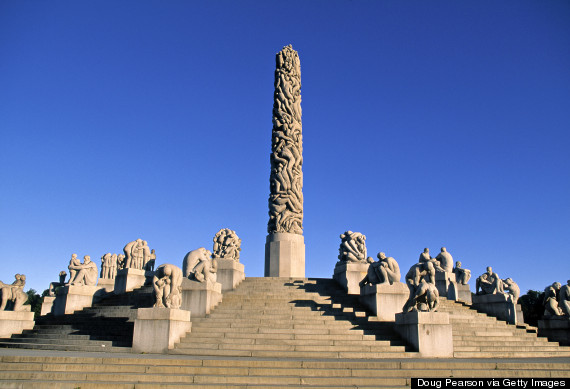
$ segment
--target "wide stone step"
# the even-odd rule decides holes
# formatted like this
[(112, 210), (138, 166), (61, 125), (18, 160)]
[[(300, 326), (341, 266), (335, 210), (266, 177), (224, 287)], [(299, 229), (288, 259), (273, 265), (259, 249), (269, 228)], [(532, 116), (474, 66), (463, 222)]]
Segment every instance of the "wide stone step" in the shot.
[(97, 345), (93, 346), (83, 345), (54, 344), (38, 343), (16, 343), (0, 341), (0, 347), (11, 348), (21, 348), (26, 349), (47, 350), (70, 351), (99, 352), (131, 352), (131, 347), (121, 347), (115, 346), (111, 347), (103, 345)]
[(459, 358), (491, 358), (495, 359), (500, 358), (536, 358), (559, 357), (570, 357), (570, 351), (550, 351), (534, 352), (516, 351), (514, 352), (506, 351), (484, 352), (468, 351), (459, 351), (454, 353), (454, 357)]
[(355, 340), (337, 339), (331, 337), (328, 339), (287, 339), (260, 337), (256, 338), (249, 337), (249, 338), (240, 337), (232, 338), (209, 338), (188, 336), (182, 339), (180, 343), (188, 343), (197, 347), (208, 344), (230, 344), (253, 345), (282, 345), (305, 346), (313, 345), (318, 346), (349, 346), (353, 347), (364, 346), (381, 346), (388, 347), (393, 344), (388, 341), (365, 340), (359, 339)]
[(214, 350), (190, 348), (176, 348), (168, 352), (171, 354), (181, 354), (199, 356), (234, 357), (274, 358), (298, 358), (317, 359), (321, 358), (328, 359), (358, 359), (409, 358), (418, 357), (420, 354), (409, 352), (363, 352), (343, 351), (339, 352), (335, 351), (330, 352), (320, 351), (316, 352), (298, 351), (253, 350)]

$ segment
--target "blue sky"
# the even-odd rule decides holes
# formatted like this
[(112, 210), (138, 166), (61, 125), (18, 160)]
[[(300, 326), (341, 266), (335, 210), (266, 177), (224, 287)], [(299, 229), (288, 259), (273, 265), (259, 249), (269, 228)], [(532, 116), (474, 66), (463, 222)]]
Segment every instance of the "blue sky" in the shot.
[(106, 252), (120, 253), (125, 243), (142, 237), (157, 251), (157, 262), (181, 265), (185, 253), (201, 246), (211, 249), (213, 236), (221, 227), (234, 229), (242, 240), (241, 260), (248, 276), (263, 276), (266, 230), (273, 81), (276, 52), (289, 43), (299, 52), (302, 74), (306, 271), (308, 277), (331, 277), (338, 253), (339, 235), (348, 229), (366, 234), (369, 254), (384, 251), (407, 270), (426, 246), (435, 254), (442, 245), (477, 276), (490, 264), (502, 278), (512, 277), (524, 291), (570, 278), (570, 28), (570, 4), (566, 1), (229, 1), (101, 1), (0, 1), (0, 238), (2, 281), (12, 283), (15, 272), (27, 274), (28, 286), (42, 292), (67, 265), (71, 254), (89, 255), (97, 261)]

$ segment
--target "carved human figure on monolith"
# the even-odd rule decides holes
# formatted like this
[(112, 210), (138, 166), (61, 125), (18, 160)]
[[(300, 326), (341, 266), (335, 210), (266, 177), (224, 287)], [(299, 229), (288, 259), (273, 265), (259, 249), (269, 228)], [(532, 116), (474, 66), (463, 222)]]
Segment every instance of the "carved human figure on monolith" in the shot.
[(204, 282), (208, 280), (212, 282), (216, 282), (217, 262), (216, 260), (211, 258), (211, 252), (202, 247), (187, 253), (183, 261), (183, 276), (200, 282)]
[(567, 284), (562, 286), (559, 293), (559, 306), (562, 310), (565, 315), (570, 316), (570, 280), (567, 280)]
[(214, 244), (213, 247), (213, 257), (225, 259), (230, 259), (239, 262), (239, 258), (241, 249), (241, 239), (237, 235), (235, 231), (225, 228), (227, 229), (220, 229), (216, 234), (213, 239)]
[(28, 295), (24, 291), (26, 276), (22, 274), (15, 274), (15, 281), (11, 284), (5, 284), (0, 281), (0, 290), (1, 296), (0, 311), (5, 310), (7, 307), (8, 300), (13, 303), (12, 311), (22, 311), (24, 303), (28, 300)]
[(544, 295), (544, 316), (561, 316), (564, 314), (562, 310), (559, 306), (559, 303), (557, 297), (558, 292), (561, 290), (561, 284), (558, 282), (554, 282), (553, 284), (545, 288)]
[(340, 243), (338, 259), (342, 262), (360, 262), (362, 263), (373, 262), (372, 258), (368, 260), (365, 240), (366, 242), (366, 236), (358, 232), (353, 232), (349, 230), (340, 235), (341, 243)]
[(480, 276), (476, 280), (476, 294), (491, 294), (504, 293), (503, 281), (497, 274), (493, 272), (492, 267), (487, 267), (487, 271)]
[(455, 274), (457, 282), (463, 285), (467, 285), (471, 277), (471, 270), (462, 268), (462, 263), (459, 261), (457, 261), (455, 266), (453, 269), (453, 273)]
[(163, 264), (158, 267), (153, 278), (153, 284), (155, 299), (154, 307), (163, 307), (175, 309), (179, 309), (181, 305), (181, 296), (182, 270), (177, 266), (170, 264)]
[(361, 286), (368, 284), (374, 285), (387, 283), (392, 284), (395, 282), (400, 282), (401, 276), (399, 266), (395, 259), (392, 257), (386, 257), (385, 253), (379, 252), (377, 256), (379, 260), (370, 264), (367, 274), (363, 280), (358, 284)]
[(90, 256), (84, 256), (84, 260), (82, 264), (71, 266), (70, 264), (70, 270), (75, 270), (76, 272), (75, 276), (70, 280), (70, 285), (80, 285), (95, 286), (97, 283), (98, 275), (98, 271), (97, 267), (95, 263), (91, 261)]
[(441, 247), (441, 252), (437, 255), (435, 259), (438, 263), (439, 267), (440, 268), (445, 272), (452, 272), (453, 268), (453, 258), (449, 252), (447, 251), (446, 247)]

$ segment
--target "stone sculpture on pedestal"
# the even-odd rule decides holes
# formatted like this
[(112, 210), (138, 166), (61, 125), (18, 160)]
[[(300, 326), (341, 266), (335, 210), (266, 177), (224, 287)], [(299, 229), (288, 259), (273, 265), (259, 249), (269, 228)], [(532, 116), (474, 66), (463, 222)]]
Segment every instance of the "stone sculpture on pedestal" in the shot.
[(492, 267), (487, 267), (487, 271), (476, 279), (476, 295), (473, 296), (473, 307), (479, 311), (502, 320), (504, 320), (511, 324), (522, 324), (524, 320), (521, 306), (517, 303), (520, 293), (520, 289), (516, 283), (510, 278), (503, 280), (493, 271)]
[(101, 257), (101, 273), (100, 278), (105, 279), (114, 279), (116, 275), (117, 271), (117, 266), (118, 258), (117, 254), (107, 253)]
[(147, 242), (141, 239), (137, 239), (136, 241), (129, 242), (123, 249), (125, 257), (125, 263), (124, 268), (131, 268), (141, 270), (143, 270), (146, 264), (151, 258), (151, 252)]
[(67, 276), (67, 274), (64, 270), (59, 273), (59, 281), (50, 283), (48, 289), (48, 295), (52, 297), (55, 296), (56, 292), (56, 288), (61, 287), (65, 285), (65, 280)]
[(117, 259), (117, 270), (120, 270), (125, 268), (125, 255), (123, 254), (118, 254)]
[(558, 342), (562, 345), (570, 347), (570, 280), (568, 280), (566, 285), (562, 286), (559, 282), (555, 282), (551, 285), (545, 288), (545, 293), (543, 302), (544, 306), (544, 313), (542, 319), (538, 320), (538, 336), (548, 337), (549, 341)]
[(371, 263), (366, 276), (359, 284), (361, 286), (368, 284), (372, 285), (379, 284), (399, 282), (401, 277), (399, 266), (395, 259), (392, 257), (386, 257), (385, 253), (381, 252), (377, 254), (379, 261)]
[(276, 56), (275, 85), (274, 97), (271, 163), (268, 232), (265, 256), (265, 276), (290, 277), (305, 277), (305, 249), (303, 235), (303, 175), (301, 103), (301, 91), (300, 63), (298, 54), (290, 45), (283, 48)]
[(467, 269), (462, 268), (462, 263), (459, 261), (457, 261), (455, 266), (453, 269), (453, 273), (455, 274), (457, 282), (462, 285), (467, 285), (471, 277), (471, 271)]
[(5, 284), (0, 281), (1, 302), (0, 307), (0, 311), (6, 310), (8, 306), (8, 302), (14, 303), (10, 310), (17, 312), (18, 311), (22, 311), (25, 309), (23, 307), (28, 298), (28, 296), (24, 291), (26, 276), (22, 274), (15, 274), (15, 281), (11, 284)]
[(70, 273), (70, 277), (68, 283), (69, 285), (73, 279), (74, 279), (77, 272), (76, 268), (74, 267), (81, 265), (81, 261), (77, 258), (77, 254), (73, 253), (71, 257), (69, 264), (68, 269)]
[[(438, 263), (440, 269), (445, 272), (452, 272), (453, 270), (453, 258), (450, 253), (449, 253), (445, 247), (441, 247), (441, 252), (437, 255), (435, 259)], [(436, 267), (436, 271), (438, 270)]]
[(365, 242), (366, 240), (366, 236), (358, 232), (353, 232), (349, 230), (340, 235), (341, 241), (338, 259), (342, 262), (349, 262), (372, 263), (374, 259), (367, 257), (367, 251)]
[(216, 234), (213, 239), (214, 244), (213, 247), (213, 254), (212, 254), (214, 258), (229, 259), (239, 262), (240, 253), (241, 249), (241, 240), (237, 235), (235, 231), (226, 228), (224, 229), (220, 229)]
[(188, 252), (184, 258), (183, 263), (183, 276), (200, 282), (204, 282), (208, 280), (212, 282), (216, 282), (217, 262), (216, 260), (211, 258), (211, 252), (203, 247), (198, 249)]
[(520, 289), (517, 283), (516, 283), (510, 278), (506, 278), (508, 279), (503, 280), (503, 286), (505, 291), (507, 291), (513, 304), (517, 304), (518, 299), (520, 295)]
[(493, 272), (492, 267), (487, 267), (487, 271), (476, 279), (476, 294), (491, 294), (504, 293), (504, 289), (502, 280), (497, 274)]
[[(367, 277), (369, 269), (369, 265), (375, 261), (372, 258), (367, 256), (366, 241), (366, 236), (360, 233), (349, 230), (340, 235), (341, 242), (339, 248), (338, 260), (334, 269), (333, 277), (348, 294), (360, 294), (360, 283)], [(373, 273), (371, 277), (376, 277)]]
[(153, 280), (154, 293), (156, 301), (153, 307), (163, 307), (177, 309), (181, 307), (181, 298), (182, 270), (177, 266), (169, 264), (163, 264), (157, 268)]
[(570, 280), (567, 280), (567, 284), (561, 287), (561, 289), (559, 295), (559, 305), (563, 312), (566, 316), (570, 316)]
[(69, 267), (70, 271), (74, 271), (75, 275), (70, 280), (70, 285), (81, 285), (94, 286), (97, 284), (98, 276), (98, 272), (97, 267), (95, 263), (91, 261), (90, 256), (86, 255), (83, 262), (77, 265), (70, 265)]
[(429, 251), (427, 248), (420, 256), (420, 262), (411, 267), (405, 277), (410, 292), (408, 300), (402, 309), (404, 313), (414, 310), (431, 312), (436, 310), (439, 304), (439, 293), (435, 285), (435, 267), (432, 260), (426, 258), (425, 253), (429, 258)]
[(559, 292), (561, 289), (561, 284), (558, 282), (554, 282), (553, 284), (545, 288), (544, 293), (544, 298), (543, 302), (545, 310), (544, 311), (544, 316), (548, 317), (549, 316), (561, 316), (564, 314), (562, 310), (559, 305), (558, 296)]

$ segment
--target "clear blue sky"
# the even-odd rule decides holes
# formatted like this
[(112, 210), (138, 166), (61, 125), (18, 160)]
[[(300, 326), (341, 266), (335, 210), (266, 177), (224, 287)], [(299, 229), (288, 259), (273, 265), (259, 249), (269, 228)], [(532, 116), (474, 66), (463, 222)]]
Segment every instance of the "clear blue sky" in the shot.
[(369, 254), (385, 251), (407, 271), (425, 246), (437, 253), (442, 244), (477, 277), (490, 264), (502, 278), (513, 277), (523, 292), (570, 279), (570, 3), (566, 1), (173, 1), (13, 1), (0, 1), (0, 229), (1, 281), (12, 282), (15, 272), (27, 274), (28, 286), (42, 292), (67, 265), (71, 254), (90, 255), (100, 265), (100, 257), (107, 252), (120, 253), (125, 243), (142, 237), (157, 251), (157, 262), (181, 265), (185, 253), (201, 246), (211, 249), (213, 235), (221, 228), (235, 229), (242, 240), (242, 259), (248, 276), (263, 276), (275, 55), (284, 45), (292, 44), (301, 58), (303, 111), (306, 274), (311, 277), (331, 277), (338, 253), (339, 235), (348, 229), (366, 234)]

